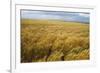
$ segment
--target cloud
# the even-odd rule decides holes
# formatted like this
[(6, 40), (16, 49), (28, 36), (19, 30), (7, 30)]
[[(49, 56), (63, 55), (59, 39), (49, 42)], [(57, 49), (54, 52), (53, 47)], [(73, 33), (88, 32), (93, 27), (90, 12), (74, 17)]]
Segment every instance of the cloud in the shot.
[(85, 17), (89, 17), (89, 14), (87, 13), (79, 13), (79, 15)]
[(89, 14), (87, 13), (82, 13), (76, 12), (78, 13), (74, 12), (70, 12), (58, 11), (59, 12), (55, 11), (36, 11), (32, 10), (34, 11), (30, 10), (32, 11), (28, 10), (22, 10), (21, 13), (21, 18), (34, 19), (49, 19), (60, 20), (69, 21), (82, 22), (88, 22), (89, 24)]

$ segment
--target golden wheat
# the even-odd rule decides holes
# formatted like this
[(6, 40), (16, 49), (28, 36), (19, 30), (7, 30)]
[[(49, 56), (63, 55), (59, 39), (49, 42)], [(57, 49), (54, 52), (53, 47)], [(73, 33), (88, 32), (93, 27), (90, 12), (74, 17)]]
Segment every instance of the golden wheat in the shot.
[(56, 21), (52, 20), (36, 20), (22, 19), (21, 22), (21, 62), (37, 62), (54, 61), (59, 61), (76, 60), (83, 60), (89, 59), (89, 24), (88, 24), (73, 22)]

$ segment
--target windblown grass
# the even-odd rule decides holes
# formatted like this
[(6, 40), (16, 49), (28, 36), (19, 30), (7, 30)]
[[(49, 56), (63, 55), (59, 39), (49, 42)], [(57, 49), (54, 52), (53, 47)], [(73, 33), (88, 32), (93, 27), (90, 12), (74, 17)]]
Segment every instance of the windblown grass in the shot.
[(29, 62), (38, 62), (55, 61), (61, 61), (78, 60), (88, 60), (89, 58), (89, 24), (88, 24), (73, 22), (56, 21), (52, 20), (36, 20), (22, 19), (21, 22), (21, 61), (22, 63)]

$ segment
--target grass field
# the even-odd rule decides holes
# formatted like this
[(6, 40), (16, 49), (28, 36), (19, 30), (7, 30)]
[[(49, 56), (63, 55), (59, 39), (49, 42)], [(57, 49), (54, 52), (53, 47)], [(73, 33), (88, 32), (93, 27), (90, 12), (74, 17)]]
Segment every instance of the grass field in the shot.
[(79, 60), (88, 60), (89, 58), (89, 24), (74, 22), (69, 22), (53, 20), (37, 20), (25, 19), (21, 19), (21, 61), (22, 63), (31, 62), (39, 62), (56, 61), (62, 61)]

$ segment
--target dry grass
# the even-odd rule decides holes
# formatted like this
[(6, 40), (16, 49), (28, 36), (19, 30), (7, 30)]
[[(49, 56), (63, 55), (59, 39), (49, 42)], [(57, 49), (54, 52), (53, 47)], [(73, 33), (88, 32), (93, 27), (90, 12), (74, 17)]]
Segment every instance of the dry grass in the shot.
[(32, 20), (24, 19), (22, 20), (21, 21), (21, 62), (38, 62), (55, 61), (59, 61), (76, 60), (85, 60), (89, 59), (89, 26), (88, 24), (73, 22), (56, 21), (52, 20)]

